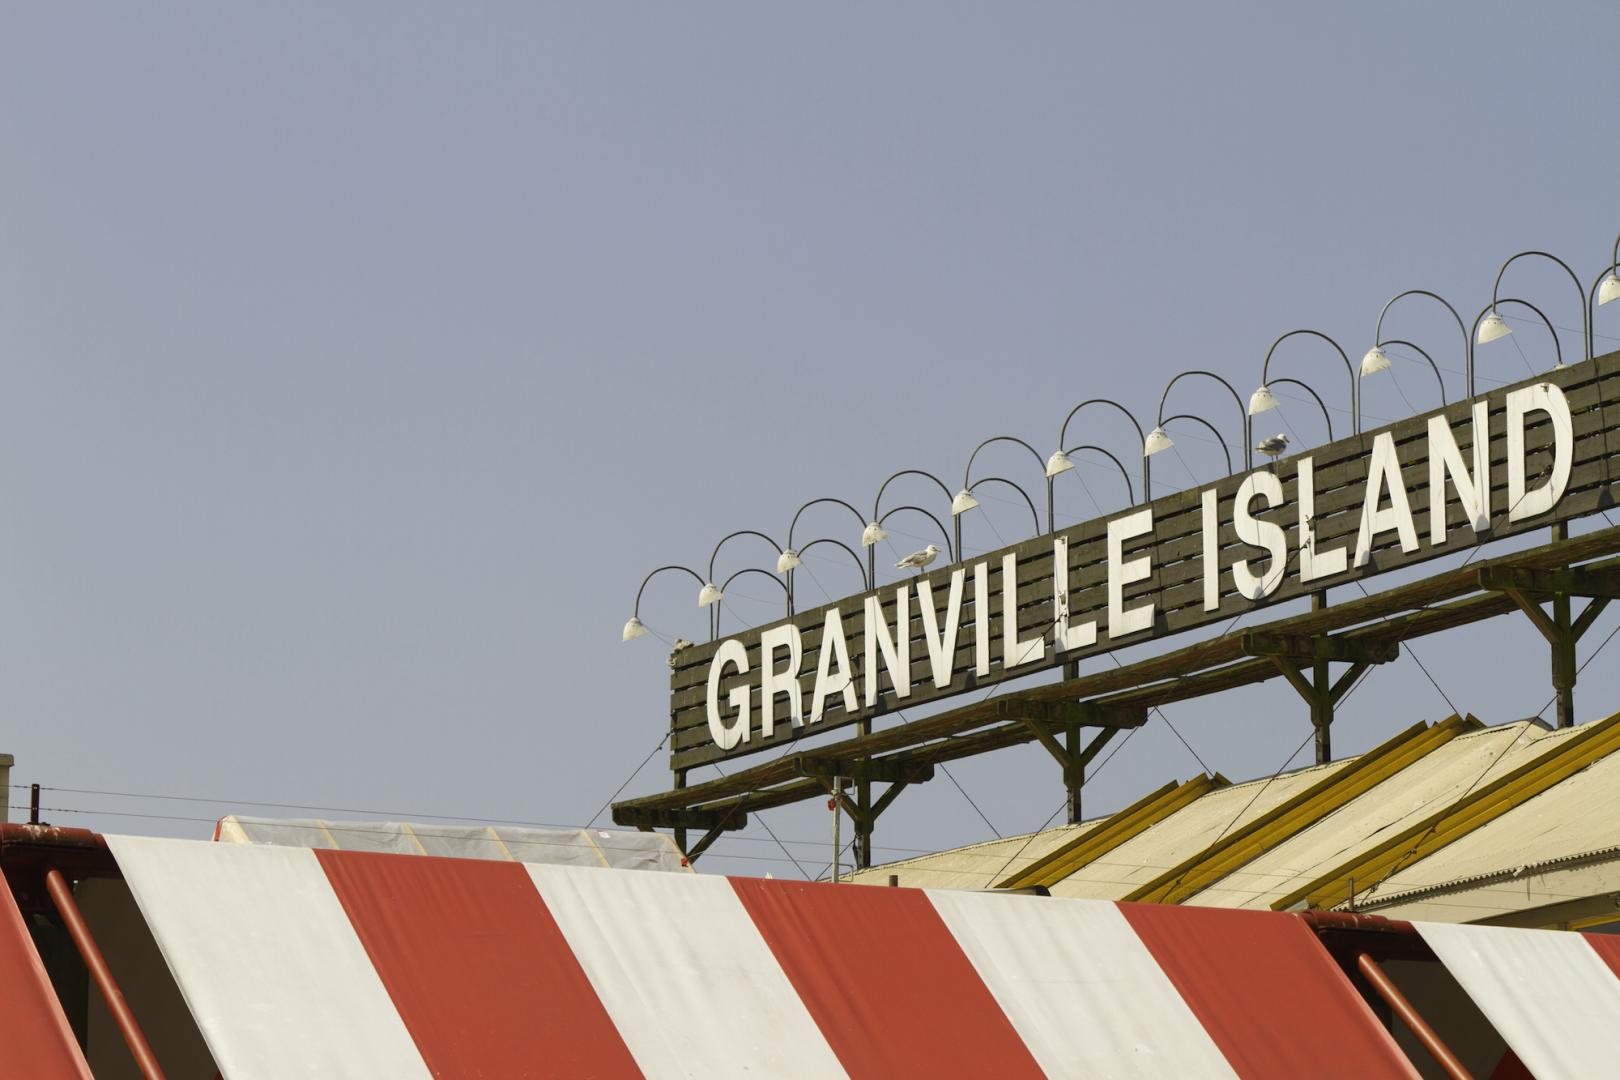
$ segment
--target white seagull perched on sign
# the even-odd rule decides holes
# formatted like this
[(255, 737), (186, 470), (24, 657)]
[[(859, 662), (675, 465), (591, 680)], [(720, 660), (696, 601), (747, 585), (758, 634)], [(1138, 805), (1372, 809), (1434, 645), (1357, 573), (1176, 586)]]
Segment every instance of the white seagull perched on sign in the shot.
[(938, 547), (930, 543), (925, 549), (911, 553), (897, 563), (896, 568), (913, 568), (919, 571), (931, 564), (936, 558), (939, 553)]
[(1274, 436), (1264, 439), (1256, 445), (1255, 449), (1274, 460), (1284, 453), (1290, 441), (1289, 435), (1279, 433)]

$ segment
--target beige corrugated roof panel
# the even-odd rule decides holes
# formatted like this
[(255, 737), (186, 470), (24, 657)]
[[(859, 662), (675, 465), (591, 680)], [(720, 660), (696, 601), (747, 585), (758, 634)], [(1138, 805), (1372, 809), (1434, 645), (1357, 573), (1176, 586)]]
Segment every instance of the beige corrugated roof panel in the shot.
[[(1577, 898), (1570, 890), (1590, 889), (1582, 895), (1612, 891), (1612, 869), (1602, 866), (1620, 844), (1620, 737), (1606, 746), (1588, 738), (1595, 761), (1570, 763), (1578, 771), (1554, 782), (1447, 845), (1391, 873), (1370, 896), (1358, 897), (1358, 906), (1387, 915), (1386, 908), (1408, 910), (1424, 904), (1426, 894), (1470, 892), (1477, 919)], [(1549, 747), (1574, 743), (1589, 732), (1602, 735), (1597, 724), (1562, 730), (1542, 740)], [(1557, 868), (1558, 885), (1551, 884), (1535, 867)], [(1588, 867), (1584, 875), (1573, 873), (1577, 862)], [(1592, 881), (1577, 885), (1582, 876)]]
[(1207, 848), (1229, 830), (1243, 826), (1348, 764), (1340, 761), (1250, 782), (1218, 787), (1049, 887), (1053, 896), (1118, 900), (1153, 881), (1164, 871)]
[(1540, 741), (1552, 734), (1535, 722), (1521, 721), (1459, 735), (1305, 829), (1279, 842), (1218, 882), (1185, 901), (1206, 906), (1266, 908), (1378, 842), (1461, 797), (1470, 787), (1485, 783), (1540, 754)]
[(857, 883), (886, 886), (890, 875), (898, 876), (900, 885), (908, 887), (967, 889), (986, 889), (1004, 877), (1032, 864), (1075, 837), (1082, 835), (1108, 820), (1101, 818), (1077, 824), (1070, 824), (1036, 833), (999, 839), (886, 864), (859, 871), (852, 878)]

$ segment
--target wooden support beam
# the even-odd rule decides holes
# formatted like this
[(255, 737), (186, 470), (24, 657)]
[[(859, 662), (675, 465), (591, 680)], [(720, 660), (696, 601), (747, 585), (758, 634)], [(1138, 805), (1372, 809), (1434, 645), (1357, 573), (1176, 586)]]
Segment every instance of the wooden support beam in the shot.
[(736, 831), (747, 827), (747, 813), (734, 807), (719, 810), (639, 807), (622, 804), (613, 808), (613, 818), (616, 824), (627, 827), (684, 829), (691, 828), (707, 830)]
[(1547, 568), (1512, 566), (1488, 566), (1477, 571), (1481, 589), (1496, 591), (1516, 590), (1528, 594), (1539, 594), (1544, 597), (1560, 593), (1573, 596), (1609, 599), (1620, 599), (1620, 569)]
[(1288, 634), (1271, 632), (1253, 631), (1242, 634), (1242, 647), (1246, 655), (1302, 662), (1344, 662), (1378, 664), (1391, 662), (1399, 658), (1399, 641), (1378, 638), (1358, 639), (1340, 636)]
[(920, 783), (933, 779), (933, 765), (928, 763), (896, 761), (880, 758), (846, 759), (841, 760), (802, 754), (792, 758), (794, 775), (827, 781), (836, 778), (853, 781), (900, 783)]

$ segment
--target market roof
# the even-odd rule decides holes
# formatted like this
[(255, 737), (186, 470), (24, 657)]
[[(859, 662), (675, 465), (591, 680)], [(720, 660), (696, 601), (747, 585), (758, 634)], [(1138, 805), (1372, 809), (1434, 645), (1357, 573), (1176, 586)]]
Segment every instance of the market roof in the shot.
[[(1411, 1040), (1383, 1025), (1345, 974), (1329, 935), (1382, 938), (1446, 971), (1477, 1034), (1457, 1049), (1487, 1076), (1515, 1056), (1541, 1077), (1597, 1075), (1620, 1054), (1620, 1026), (1593, 1020), (1620, 1014), (1620, 939), (1535, 931), (1390, 923), (1385, 920), (1080, 900), (957, 890), (893, 889), (312, 849), (111, 836), (104, 841), (218, 1068), (229, 1077), (526, 1075), (539, 1063), (550, 1074), (611, 1076), (1111, 1075), (1416, 1077)], [(88, 1076), (49, 990), (20, 919), (0, 926), (0, 987), (10, 1000), (31, 989), (44, 1017), (11, 1040), (9, 1063), (29, 1054), (33, 1076)], [(16, 914), (9, 890), (0, 890), (0, 908)], [(1570, 1010), (1564, 990), (1577, 992), (1583, 1009)]]
[[(896, 876), (902, 884), (941, 888), (1044, 887), (1054, 895), (1249, 908), (1348, 907), (1383, 910), (1399, 915), (1424, 914), (1416, 901), (1446, 893), (1452, 909), (1444, 918), (1489, 917), (1620, 887), (1620, 722), (1620, 715), (1568, 729), (1551, 730), (1536, 719), (1483, 728), (1471, 717), (1414, 725), (1365, 755), (1235, 785), (1217, 774), (1166, 786), (1107, 818), (892, 863), (859, 872), (855, 880), (877, 882)], [(1545, 865), (1564, 875), (1557, 890), (1539, 890), (1525, 878), (1526, 869)], [(1498, 881), (1505, 874), (1517, 880), (1493, 898), (1457, 895)], [(1570, 881), (1577, 862), (1591, 881)]]

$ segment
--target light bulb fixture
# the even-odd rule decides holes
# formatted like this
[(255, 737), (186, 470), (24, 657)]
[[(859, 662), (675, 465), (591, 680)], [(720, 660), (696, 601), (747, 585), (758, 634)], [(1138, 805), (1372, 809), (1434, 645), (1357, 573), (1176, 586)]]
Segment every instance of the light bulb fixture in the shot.
[(980, 506), (978, 502), (967, 488), (963, 488), (954, 497), (951, 508), (952, 515), (956, 516)]
[(1511, 329), (1494, 309), (1485, 318), (1481, 323), (1477, 333), (1477, 344), (1485, 344), (1506, 337), (1512, 333)]
[(1248, 407), (1248, 414), (1254, 416), (1278, 407), (1279, 403), (1267, 385), (1262, 384), (1251, 396)]
[(1360, 375), (1364, 377), (1388, 370), (1393, 366), (1390, 358), (1381, 346), (1376, 345), (1364, 354), (1360, 366)]
[(698, 599), (698, 607), (704, 607), (713, 605), (723, 600), (723, 591), (711, 582), (706, 582), (702, 587)]
[(784, 549), (779, 556), (776, 565), (777, 574), (785, 574), (802, 566), (802, 561), (798, 553), (792, 549)]
[(1161, 426), (1156, 426), (1148, 435), (1144, 441), (1143, 448), (1143, 456), (1150, 456), (1172, 448), (1175, 444)]
[(1600, 283), (1597, 295), (1598, 303), (1602, 305), (1620, 298), (1620, 277), (1612, 270)]
[(1073, 462), (1064, 450), (1058, 449), (1051, 454), (1046, 463), (1045, 474), (1047, 478), (1055, 477), (1074, 468)]
[(861, 541), (862, 547), (871, 547), (886, 539), (888, 534), (876, 520), (868, 523), (863, 531)]
[(648, 628), (640, 621), (638, 617), (633, 615), (624, 625), (621, 640), (627, 642), (645, 636), (648, 632)]

